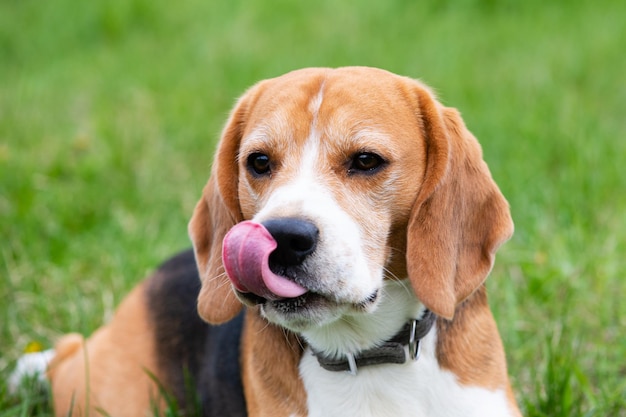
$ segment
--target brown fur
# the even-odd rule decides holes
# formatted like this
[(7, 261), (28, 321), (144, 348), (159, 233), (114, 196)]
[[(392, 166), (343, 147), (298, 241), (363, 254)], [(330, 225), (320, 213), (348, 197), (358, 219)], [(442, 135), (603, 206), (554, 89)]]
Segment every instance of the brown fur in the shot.
[(57, 346), (57, 354), (50, 365), (49, 370), (52, 386), (55, 414), (59, 416), (69, 415), (70, 410), (73, 417), (101, 415), (100, 409), (112, 416), (142, 416), (152, 403), (159, 405), (158, 391), (147, 371), (151, 371), (158, 379), (160, 375), (153, 356), (154, 348), (151, 335), (153, 331), (147, 319), (146, 312), (143, 284), (133, 290), (120, 305), (110, 324), (101, 328), (85, 342), (79, 335), (72, 334), (60, 340)]
[(243, 360), (244, 387), (248, 410), (251, 416), (265, 417), (286, 416), (294, 413), (298, 415), (306, 415), (306, 394), (300, 380), (298, 372), (298, 366), (302, 353), (302, 347), (295, 335), (263, 320), (254, 309), (250, 309), (247, 314), (245, 322), (242, 354)]

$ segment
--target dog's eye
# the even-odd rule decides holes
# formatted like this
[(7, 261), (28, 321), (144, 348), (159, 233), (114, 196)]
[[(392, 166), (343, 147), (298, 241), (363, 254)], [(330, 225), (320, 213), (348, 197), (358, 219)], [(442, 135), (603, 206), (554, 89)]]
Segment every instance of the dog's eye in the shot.
[(380, 156), (374, 153), (366, 152), (358, 153), (353, 157), (349, 171), (350, 173), (354, 173), (357, 171), (369, 173), (375, 171), (381, 167), (385, 164), (385, 160)]
[(252, 170), (254, 174), (258, 175), (262, 175), (266, 174), (270, 172), (270, 160), (269, 156), (262, 153), (253, 153), (248, 156), (247, 163), (248, 167)]

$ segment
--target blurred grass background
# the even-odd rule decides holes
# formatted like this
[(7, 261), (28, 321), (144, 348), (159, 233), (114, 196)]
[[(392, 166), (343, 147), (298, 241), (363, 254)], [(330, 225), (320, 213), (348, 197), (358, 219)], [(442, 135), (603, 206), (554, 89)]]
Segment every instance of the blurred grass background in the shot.
[(507, 349), (511, 377), (526, 416), (626, 416), (626, 258), (626, 52), (626, 2), (620, 1), (377, 0), (296, 2), (283, 0), (217, 1), (114, 0), (72, 1), (3, 0), (0, 7), (0, 416), (50, 416), (48, 401), (33, 390), (12, 397), (4, 383), (22, 349), (33, 340), (48, 346), (65, 331), (91, 332), (110, 315), (126, 292), (168, 255), (189, 245), (185, 226), (208, 175), (215, 142), (234, 99), (256, 81), (306, 66), (370, 65), (420, 79), (434, 87), (445, 104), (461, 109), (466, 123), (481, 142), (494, 177), (509, 200), (516, 225), (516, 235), (501, 251), (489, 282), (491, 302)]

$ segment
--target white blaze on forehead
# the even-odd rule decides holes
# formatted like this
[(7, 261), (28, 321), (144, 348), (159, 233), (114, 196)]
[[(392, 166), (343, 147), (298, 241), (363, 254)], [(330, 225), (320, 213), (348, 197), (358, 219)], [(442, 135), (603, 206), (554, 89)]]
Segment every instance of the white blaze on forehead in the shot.
[(316, 96), (312, 98), (312, 99), (309, 103), (308, 109), (309, 111), (313, 116), (313, 122), (315, 123), (318, 114), (323, 100), (323, 89), (324, 85), (322, 82), (322, 84), (319, 91)]
[[(317, 128), (318, 115), (323, 99), (323, 82), (317, 95), (310, 100), (308, 108), (313, 117), (312, 118), (309, 131), (309, 136), (305, 145), (303, 156), (305, 158), (310, 155), (319, 157), (320, 133)], [(309, 162), (313, 163), (314, 161), (309, 159)]]

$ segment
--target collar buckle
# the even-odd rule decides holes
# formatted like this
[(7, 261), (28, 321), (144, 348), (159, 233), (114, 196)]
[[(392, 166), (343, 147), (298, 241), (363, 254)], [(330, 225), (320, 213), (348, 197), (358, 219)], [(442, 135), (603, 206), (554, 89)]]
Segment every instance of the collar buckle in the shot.
[(417, 324), (418, 320), (413, 318), (410, 322), (410, 331), (408, 349), (410, 359), (414, 361), (418, 360), (421, 353), (421, 347), (420, 340), (417, 336)]
[(346, 372), (353, 376), (356, 376), (358, 371), (355, 355), (352, 353), (347, 353), (346, 355), (348, 363), (349, 368)]

